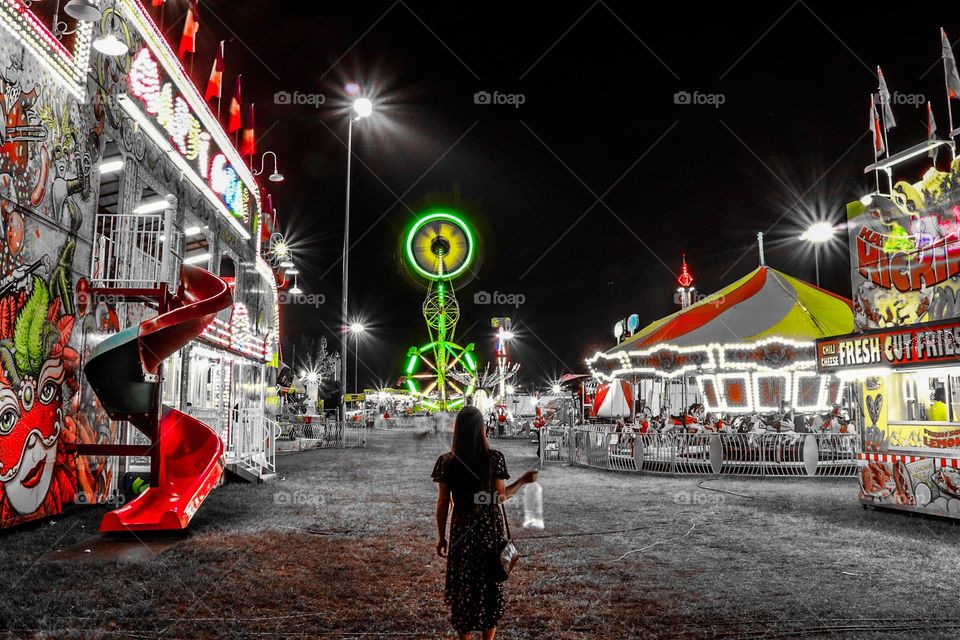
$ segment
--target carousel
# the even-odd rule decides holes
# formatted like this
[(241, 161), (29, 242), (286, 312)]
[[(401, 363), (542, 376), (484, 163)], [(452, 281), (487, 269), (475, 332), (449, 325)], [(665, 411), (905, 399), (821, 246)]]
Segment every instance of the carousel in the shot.
[[(605, 352), (599, 352), (586, 361), (596, 385), (591, 414), (603, 422), (617, 421), (603, 430), (639, 436), (613, 438), (610, 453), (635, 459), (637, 470), (653, 461), (689, 461), (713, 466), (715, 472), (735, 462), (756, 462), (762, 465), (790, 460), (814, 472), (825, 451), (818, 437), (828, 436), (828, 449), (836, 450), (844, 436), (854, 437), (849, 411), (843, 411), (842, 382), (834, 375), (816, 371), (815, 340), (850, 331), (854, 323), (850, 301), (763, 264), (745, 276), (711, 295), (697, 297), (692, 278), (684, 261), (676, 297), (682, 309), (630, 333), (623, 330), (637, 322), (617, 323), (618, 345)], [(843, 442), (845, 460), (855, 444)], [(726, 436), (712, 441), (699, 436)], [(679, 444), (673, 436), (687, 439)]]

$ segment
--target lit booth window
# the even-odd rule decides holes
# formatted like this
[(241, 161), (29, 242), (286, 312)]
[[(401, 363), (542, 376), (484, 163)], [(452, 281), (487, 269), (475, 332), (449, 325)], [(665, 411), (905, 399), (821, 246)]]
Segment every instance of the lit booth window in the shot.
[(814, 411), (825, 408), (836, 401), (836, 393), (839, 388), (838, 384), (831, 384), (835, 379), (825, 375), (821, 376), (813, 372), (794, 372), (793, 405), (796, 411)]
[(765, 412), (780, 411), (790, 403), (790, 386), (791, 374), (787, 372), (753, 373), (754, 401), (756, 411)]
[(712, 375), (702, 375), (697, 377), (697, 380), (701, 395), (702, 402), (706, 410), (710, 412), (717, 412), (722, 411), (722, 406), (715, 377)]
[(753, 410), (751, 399), (751, 385), (749, 373), (731, 373), (729, 374), (717, 374), (716, 379), (721, 392), (723, 410), (732, 413), (738, 413), (749, 412)]

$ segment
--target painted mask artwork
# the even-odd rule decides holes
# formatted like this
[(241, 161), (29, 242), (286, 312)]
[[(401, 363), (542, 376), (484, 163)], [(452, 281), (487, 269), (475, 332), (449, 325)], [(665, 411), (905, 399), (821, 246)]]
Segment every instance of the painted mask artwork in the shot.
[(0, 298), (0, 523), (7, 526), (12, 521), (38, 518), (61, 512), (63, 504), (75, 499), (77, 480), (75, 456), (66, 452), (67, 445), (75, 441), (75, 427), (65, 409), (64, 388), (72, 391), (79, 357), (69, 344), (75, 316), (61, 314), (61, 300), (42, 277), (34, 276), (29, 287)]

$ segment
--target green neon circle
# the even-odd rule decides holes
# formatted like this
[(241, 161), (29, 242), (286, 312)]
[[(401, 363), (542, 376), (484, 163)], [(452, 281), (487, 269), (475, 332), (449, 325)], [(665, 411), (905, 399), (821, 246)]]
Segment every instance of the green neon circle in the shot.
[(422, 229), (427, 223), (437, 220), (444, 220), (454, 223), (463, 231), (467, 241), (467, 255), (460, 267), (451, 272), (445, 273), (443, 278), (455, 278), (464, 272), (469, 266), (473, 257), (474, 241), (472, 233), (466, 221), (452, 214), (444, 212), (433, 212), (417, 220), (409, 232), (406, 241), (406, 251), (408, 262), (419, 274), (429, 279), (438, 279), (436, 274), (423, 269), (417, 262), (414, 255), (412, 243), (418, 231)]

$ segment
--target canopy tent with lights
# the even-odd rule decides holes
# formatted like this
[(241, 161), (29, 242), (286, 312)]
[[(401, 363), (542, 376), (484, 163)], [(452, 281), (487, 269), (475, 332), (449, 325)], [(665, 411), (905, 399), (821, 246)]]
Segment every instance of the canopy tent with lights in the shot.
[(753, 343), (772, 336), (804, 341), (851, 331), (853, 319), (850, 301), (844, 298), (766, 266), (760, 266), (745, 277), (688, 307), (651, 323), (610, 352), (644, 349), (659, 343), (685, 347), (704, 344), (740, 342)]
[[(593, 376), (601, 381), (644, 378), (669, 382), (668, 387), (683, 386), (680, 402), (675, 399), (677, 392), (667, 388), (653, 394), (662, 405), (675, 411), (698, 398), (709, 411), (738, 413), (781, 410), (788, 407), (798, 411), (824, 411), (836, 400), (840, 384), (830, 376), (820, 376), (815, 372), (814, 339), (851, 332), (853, 325), (851, 301), (762, 264), (743, 278), (667, 317), (654, 321), (606, 353), (597, 353), (587, 361)], [(695, 379), (699, 393), (686, 388), (689, 379)], [(637, 393), (642, 398), (649, 394)]]

